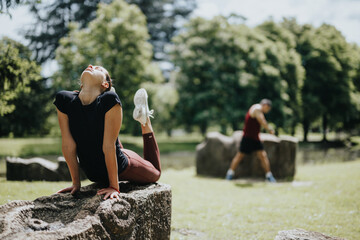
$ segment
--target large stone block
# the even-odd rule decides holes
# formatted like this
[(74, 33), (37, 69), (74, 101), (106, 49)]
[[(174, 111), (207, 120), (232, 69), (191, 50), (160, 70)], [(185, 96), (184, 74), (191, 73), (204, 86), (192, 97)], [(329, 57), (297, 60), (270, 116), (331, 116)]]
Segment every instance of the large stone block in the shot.
[[(235, 131), (232, 137), (225, 136), (217, 132), (212, 132), (208, 133), (204, 141), (196, 147), (196, 164), (197, 174), (224, 178), (227, 171), (233, 158), (239, 149), (241, 140), (243, 135), (242, 131)], [(292, 178), (295, 174), (295, 163), (298, 140), (296, 138), (288, 136), (277, 137), (273, 135), (261, 133), (260, 138), (263, 143), (264, 148), (267, 153), (274, 176), (278, 178)], [(245, 157), (235, 172), (235, 178), (242, 177), (264, 177), (264, 171), (261, 166), (259, 159), (253, 153)]]
[(113, 199), (103, 201), (102, 196), (96, 195), (99, 186), (95, 184), (80, 188), (82, 190), (73, 196), (69, 193), (41, 197), (33, 201), (13, 201), (7, 204), (0, 206), (0, 239), (4, 240), (9, 239), (32, 239), (40, 240), (63, 239), (160, 239), (170, 239), (171, 225), (171, 189), (169, 185), (158, 183), (143, 185), (137, 185), (126, 182), (120, 182), (121, 197), (120, 201)]
[[(22, 180), (29, 181), (71, 181), (71, 177), (65, 160), (63, 157), (59, 157), (57, 163), (42, 158), (38, 158), (25, 159), (14, 157), (6, 157), (6, 176), (7, 180), (22, 181)], [(82, 180), (86, 179), (85, 174), (80, 169), (80, 179)]]

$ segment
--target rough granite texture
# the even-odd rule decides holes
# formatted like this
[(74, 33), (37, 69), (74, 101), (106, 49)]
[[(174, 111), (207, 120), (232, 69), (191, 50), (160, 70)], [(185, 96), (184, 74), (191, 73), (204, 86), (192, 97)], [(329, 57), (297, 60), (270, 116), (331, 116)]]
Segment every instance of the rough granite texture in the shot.
[[(208, 133), (205, 140), (196, 147), (196, 164), (197, 174), (202, 175), (224, 178), (233, 158), (239, 149), (240, 143), (243, 135), (242, 131), (236, 131), (230, 138), (217, 132), (212, 132)], [(275, 137), (274, 135), (261, 133), (260, 138), (263, 143), (264, 147), (269, 159), (273, 175), (277, 178), (285, 178), (292, 179), (295, 174), (295, 164), (298, 141), (296, 138), (288, 136)], [(259, 159), (258, 160), (254, 153), (250, 155), (247, 155), (239, 165), (235, 172), (235, 178), (244, 177), (257, 177), (264, 178), (264, 171), (261, 166)]]
[(120, 202), (114, 199), (104, 201), (101, 196), (96, 195), (96, 191), (101, 187), (95, 184), (80, 188), (82, 190), (73, 196), (69, 193), (41, 197), (32, 201), (22, 201), (16, 200), (4, 205), (0, 206), (0, 239), (4, 240), (9, 239), (34, 239), (38, 240), (61, 239), (165, 239), (170, 239), (171, 225), (171, 188), (169, 185), (158, 183), (143, 185), (138, 185), (126, 182), (120, 182), (121, 198)]
[(301, 229), (296, 229), (292, 230), (289, 230), (279, 231), (277, 236), (276, 236), (274, 240), (345, 240), (344, 238), (334, 237), (327, 236), (321, 233), (317, 232), (308, 231)]
[[(38, 157), (29, 159), (24, 159), (16, 157), (6, 157), (6, 176), (7, 180), (22, 181), (22, 180), (29, 181), (71, 181), (71, 177), (65, 160), (63, 157), (59, 157), (57, 163), (52, 161)], [(80, 172), (80, 179), (82, 180), (86, 179), (86, 176), (81, 169)]]

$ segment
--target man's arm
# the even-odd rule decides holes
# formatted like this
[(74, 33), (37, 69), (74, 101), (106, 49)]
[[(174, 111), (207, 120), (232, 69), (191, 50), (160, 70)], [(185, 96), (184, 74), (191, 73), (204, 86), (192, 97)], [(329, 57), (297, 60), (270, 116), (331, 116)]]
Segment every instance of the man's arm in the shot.
[(262, 111), (257, 109), (254, 112), (254, 114), (257, 120), (263, 128), (267, 130), (270, 134), (274, 134), (274, 130), (270, 129), (268, 124)]

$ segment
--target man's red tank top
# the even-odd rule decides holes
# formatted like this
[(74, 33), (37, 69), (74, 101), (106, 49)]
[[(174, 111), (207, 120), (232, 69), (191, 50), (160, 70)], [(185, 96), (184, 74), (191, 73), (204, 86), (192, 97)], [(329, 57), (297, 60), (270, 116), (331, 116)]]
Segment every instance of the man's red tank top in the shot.
[(246, 115), (245, 120), (245, 124), (243, 130), (243, 136), (249, 138), (259, 141), (260, 141), (259, 135), (260, 131), (260, 124), (256, 118), (252, 118), (250, 115), (250, 110), (249, 110)]

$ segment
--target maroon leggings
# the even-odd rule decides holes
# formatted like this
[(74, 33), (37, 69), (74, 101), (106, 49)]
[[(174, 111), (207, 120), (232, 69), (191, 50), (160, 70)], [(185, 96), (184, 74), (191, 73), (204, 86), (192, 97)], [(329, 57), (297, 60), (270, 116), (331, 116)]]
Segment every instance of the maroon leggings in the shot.
[(124, 180), (137, 182), (142, 183), (149, 183), (156, 182), (160, 177), (161, 173), (160, 154), (158, 146), (155, 137), (153, 133), (143, 134), (143, 152), (144, 158), (141, 157), (136, 153), (130, 150), (123, 148), (121, 142), (120, 144), (122, 152), (127, 156), (128, 160), (128, 166), (123, 172), (119, 174), (119, 181)]

